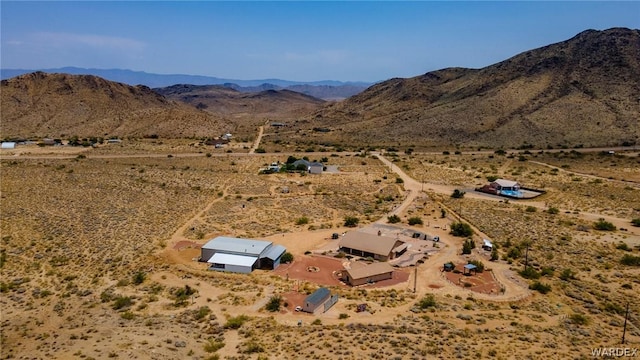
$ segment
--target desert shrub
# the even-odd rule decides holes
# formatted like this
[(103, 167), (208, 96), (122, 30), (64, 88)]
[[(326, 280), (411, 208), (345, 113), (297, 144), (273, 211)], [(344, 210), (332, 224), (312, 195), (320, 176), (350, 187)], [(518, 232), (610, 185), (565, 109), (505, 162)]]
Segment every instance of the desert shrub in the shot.
[(559, 277), (561, 280), (566, 281), (570, 280), (575, 279), (575, 272), (571, 269), (567, 268), (562, 271)]
[(322, 323), (320, 319), (318, 318), (317, 318), (310, 324), (315, 325), (321, 325)]
[(498, 250), (496, 245), (494, 243), (494, 245), (491, 252), (490, 261), (497, 261), (499, 258)]
[(626, 243), (622, 242), (616, 246), (616, 249), (627, 251), (632, 251), (632, 250)]
[(266, 153), (266, 150), (263, 148), (257, 148), (256, 150), (255, 148), (255, 153)]
[(451, 228), (450, 232), (453, 236), (462, 237), (468, 237), (473, 235), (473, 230), (469, 224), (461, 222), (455, 222), (451, 224)]
[(387, 219), (388, 223), (395, 224), (395, 223), (399, 223), (401, 220), (401, 218), (397, 215), (393, 214), (395, 215), (388, 216)]
[(222, 340), (214, 339), (209, 339), (204, 345), (204, 350), (209, 353), (213, 353), (217, 351), (225, 346), (225, 344)]
[(624, 307), (618, 304), (608, 302), (604, 304), (603, 309), (604, 311), (620, 315), (624, 315), (626, 311)]
[(500, 176), (494, 175), (489, 175), (491, 176), (487, 176), (486, 178), (488, 182), (492, 182), (496, 181), (499, 177)]
[(207, 306), (203, 306), (196, 310), (194, 314), (194, 319), (196, 320), (200, 320), (204, 319), (207, 315), (211, 313), (211, 309)]
[(290, 263), (293, 261), (294, 257), (290, 252), (286, 252), (282, 255), (281, 260), (281, 262), (284, 263)]
[(309, 223), (309, 221), (308, 217), (304, 216), (302, 216), (296, 220), (296, 225), (304, 225)]
[(247, 354), (259, 353), (264, 352), (264, 347), (255, 339), (251, 339), (241, 345), (240, 352), (240, 353)]
[(535, 290), (543, 294), (546, 294), (551, 291), (551, 287), (550, 286), (537, 281), (532, 284), (528, 287), (532, 290)]
[(397, 177), (395, 181), (397, 184), (401, 184), (405, 182), (404, 181), (402, 178)]
[(112, 306), (113, 310), (118, 310), (127, 307), (131, 306), (133, 302), (131, 298), (132, 297), (124, 296), (119, 296), (117, 297), (116, 297)]
[(127, 320), (131, 320), (136, 316), (130, 311), (126, 311), (121, 314), (121, 318)]
[(349, 318), (349, 315), (345, 313), (341, 313), (339, 316), (339, 319), (345, 319)]
[(469, 238), (464, 241), (462, 250), (462, 254), (471, 254), (472, 250), (476, 247), (475, 242), (474, 240)]
[(589, 319), (586, 315), (576, 313), (569, 315), (569, 317), (568, 317), (571, 322), (572, 323), (578, 325), (586, 325), (589, 323)]
[(532, 206), (527, 206), (525, 210), (527, 212), (535, 212), (537, 211), (536, 207)]
[(612, 223), (607, 221), (602, 218), (601, 218), (595, 223), (594, 224), (594, 229), (604, 231), (612, 231), (616, 230), (616, 227)]
[(359, 221), (360, 220), (356, 217), (352, 216), (346, 216), (344, 219), (344, 226), (349, 227), (355, 227), (358, 225)]
[(625, 254), (620, 261), (623, 265), (634, 266), (640, 266), (640, 256), (634, 256), (629, 254)]
[(554, 207), (550, 207), (546, 210), (548, 214), (550, 214), (554, 215), (559, 213), (559, 209)]
[(146, 273), (142, 272), (144, 271), (139, 271), (134, 275), (133, 279), (133, 283), (137, 285), (142, 284), (146, 278)]
[(230, 317), (227, 321), (224, 326), (224, 328), (229, 329), (238, 329), (246, 322), (251, 319), (246, 315), (239, 315), (235, 317)]
[(555, 269), (552, 267), (542, 267), (541, 272), (541, 276), (553, 276)]
[(539, 279), (541, 275), (541, 274), (532, 267), (528, 265), (525, 269), (518, 272), (521, 276), (527, 279)]
[(424, 309), (432, 307), (434, 307), (437, 305), (434, 297), (432, 294), (428, 294), (420, 300), (417, 304), (419, 308)]
[(191, 295), (195, 294), (196, 290), (187, 285), (186, 284), (184, 288), (179, 288), (173, 292), (173, 293), (175, 300), (175, 305), (178, 306), (185, 305), (188, 299)]
[(272, 312), (276, 312), (280, 310), (281, 305), (282, 301), (282, 297), (278, 295), (272, 295), (265, 307), (268, 311)]
[(464, 197), (465, 193), (465, 192), (458, 189), (455, 189), (451, 195), (452, 199), (453, 198), (459, 199)]
[(631, 220), (631, 224), (636, 227), (640, 227), (640, 218), (635, 218)]
[(419, 217), (415, 216), (417, 217), (412, 217), (408, 219), (408, 224), (411, 225), (421, 225), (423, 224), (423, 220)]

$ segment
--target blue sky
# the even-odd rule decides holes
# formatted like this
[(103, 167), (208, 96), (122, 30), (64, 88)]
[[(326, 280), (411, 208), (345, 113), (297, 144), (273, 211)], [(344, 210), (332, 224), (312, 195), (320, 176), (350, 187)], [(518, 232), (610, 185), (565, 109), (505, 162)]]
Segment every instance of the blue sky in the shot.
[(1, 0), (0, 5), (0, 67), (5, 68), (38, 69), (71, 66), (106, 69), (119, 68), (163, 74), (192, 74), (244, 80), (274, 78), (299, 81), (333, 80), (350, 81), (376, 81), (396, 77), (410, 77), (451, 66), (479, 68), (504, 60), (521, 52), (568, 39), (587, 29), (603, 30), (613, 27), (640, 28), (640, 2), (630, 1), (513, 2), (457, 1), (423, 2), (331, 2), (327, 1), (283, 2), (151, 1), (135, 2), (77, 1), (71, 2), (49, 1), (42, 2)]

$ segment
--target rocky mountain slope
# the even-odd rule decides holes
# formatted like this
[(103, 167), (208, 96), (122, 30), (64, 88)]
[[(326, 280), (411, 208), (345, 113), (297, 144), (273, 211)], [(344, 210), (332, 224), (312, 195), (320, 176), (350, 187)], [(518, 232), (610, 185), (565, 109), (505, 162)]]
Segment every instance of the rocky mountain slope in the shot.
[(1, 138), (22, 137), (62, 137), (75, 135), (82, 136), (150, 136), (171, 137), (214, 136), (234, 130), (232, 123), (222, 117), (167, 99), (144, 86), (131, 86), (106, 80), (90, 75), (48, 74), (37, 72), (2, 81), (1, 86), (2, 122), (0, 129)]
[(449, 68), (406, 79), (392, 79), (373, 86), (364, 92), (339, 103), (330, 104), (297, 124), (300, 128), (327, 127), (334, 131), (314, 134), (316, 142), (337, 141), (364, 144), (422, 145), (480, 147), (510, 147), (533, 146), (540, 147), (605, 146), (637, 142), (640, 134), (640, 30), (615, 28), (604, 31), (587, 30), (566, 41), (522, 53), (504, 61), (481, 69)]

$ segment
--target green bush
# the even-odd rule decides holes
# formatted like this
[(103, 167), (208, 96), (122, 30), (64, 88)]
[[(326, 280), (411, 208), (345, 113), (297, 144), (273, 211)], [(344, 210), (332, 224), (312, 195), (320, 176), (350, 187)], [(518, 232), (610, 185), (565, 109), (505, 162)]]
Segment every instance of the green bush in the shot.
[(640, 256), (634, 256), (629, 254), (625, 254), (620, 261), (623, 265), (634, 266), (640, 266)]
[(452, 198), (457, 198), (455, 199), (463, 198), (465, 194), (465, 192), (458, 189), (455, 189), (451, 195)]
[(350, 216), (346, 216), (344, 219), (344, 226), (349, 227), (355, 227), (358, 225), (359, 221), (360, 220), (356, 217)]
[(209, 353), (213, 353), (217, 351), (225, 346), (225, 343), (221, 340), (213, 339), (209, 339), (204, 345), (204, 350)]
[(345, 313), (341, 313), (339, 316), (339, 319), (345, 319), (349, 318), (349, 315)]
[(550, 214), (554, 215), (559, 213), (559, 209), (554, 207), (550, 207), (547, 209), (547, 213)]
[(282, 301), (282, 297), (278, 295), (272, 295), (265, 307), (267, 311), (274, 312), (278, 312), (280, 309)]
[(487, 176), (487, 180), (488, 182), (492, 182), (496, 181), (499, 177), (500, 176), (494, 175), (489, 175), (491, 176)]
[(290, 263), (294, 260), (294, 256), (290, 252), (286, 252), (282, 255), (281, 259), (281, 263)]
[(519, 271), (519, 274), (523, 277), (527, 279), (539, 279), (541, 275), (540, 274), (540, 273), (530, 266), (529, 266), (524, 270)]
[(310, 324), (315, 325), (321, 325), (322, 323), (320, 319), (318, 318), (317, 318)]
[(472, 250), (476, 247), (475, 242), (473, 239), (466, 239), (463, 244), (462, 253), (463, 254), (471, 254)]
[(404, 181), (403, 179), (398, 177), (398, 179), (397, 177), (395, 181), (397, 184), (401, 184), (405, 182)]
[(551, 291), (551, 287), (548, 285), (536, 281), (528, 287), (532, 290), (535, 290), (543, 294), (546, 294)]
[(627, 251), (632, 251), (632, 249), (624, 242), (620, 242), (616, 247), (616, 249)]
[(559, 277), (561, 280), (566, 281), (570, 280), (575, 279), (575, 274), (573, 270), (567, 268), (562, 271)]
[(227, 321), (224, 326), (224, 328), (229, 329), (238, 329), (246, 322), (251, 319), (246, 315), (239, 315), (235, 317), (230, 317)]
[(473, 235), (473, 230), (469, 224), (461, 222), (455, 222), (451, 224), (451, 228), (450, 232), (453, 236), (462, 237), (469, 237)]
[(399, 223), (401, 220), (401, 218), (397, 215), (393, 214), (395, 215), (388, 216), (387, 219), (388, 223), (395, 224), (395, 223)]
[(304, 225), (309, 223), (309, 219), (305, 216), (302, 216), (296, 220), (296, 225)]
[(594, 227), (596, 230), (607, 231), (615, 231), (616, 227), (610, 222), (606, 221), (602, 218), (600, 218), (595, 224), (594, 222)]
[(575, 313), (570, 315), (569, 314), (569, 319), (573, 324), (580, 325), (586, 325), (589, 323), (589, 319), (586, 315)]
[(124, 296), (119, 296), (114, 300), (114, 305), (113, 303), (112, 307), (114, 310), (118, 310), (127, 307), (131, 306), (133, 302), (131, 298), (132, 297)]
[(533, 206), (527, 206), (525, 210), (527, 212), (536, 212), (537, 210), (537, 208)]
[(412, 217), (408, 219), (408, 224), (411, 225), (421, 225), (423, 224), (423, 220), (419, 217)]
[(632, 219), (631, 222), (632, 226), (639, 227), (640, 227), (640, 218), (634, 218), (636, 219)]
[(195, 320), (200, 320), (204, 319), (207, 315), (211, 313), (211, 309), (207, 306), (202, 306), (195, 312), (194, 317)]
[(418, 307), (422, 309), (424, 309), (437, 306), (434, 296), (431, 294), (429, 294), (424, 297), (418, 302)]
[(137, 285), (142, 284), (146, 278), (146, 273), (142, 272), (144, 271), (139, 271), (134, 275), (133, 279), (133, 283)]

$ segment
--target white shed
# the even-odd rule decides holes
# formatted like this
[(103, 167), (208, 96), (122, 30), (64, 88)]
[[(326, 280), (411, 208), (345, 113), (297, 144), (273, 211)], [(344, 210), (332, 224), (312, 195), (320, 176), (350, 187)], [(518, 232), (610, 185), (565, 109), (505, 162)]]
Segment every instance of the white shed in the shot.
[(16, 145), (16, 142), (2, 142), (1, 145), (1, 149), (15, 149)]

